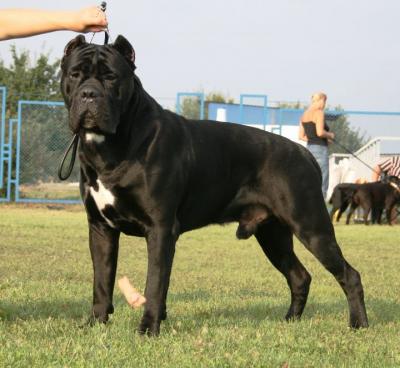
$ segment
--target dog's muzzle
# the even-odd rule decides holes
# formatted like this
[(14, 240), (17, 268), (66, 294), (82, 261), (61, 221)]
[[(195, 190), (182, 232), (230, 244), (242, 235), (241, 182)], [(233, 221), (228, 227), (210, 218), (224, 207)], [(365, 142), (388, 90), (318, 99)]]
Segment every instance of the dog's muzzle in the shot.
[(101, 129), (104, 124), (103, 121), (108, 114), (106, 112), (106, 103), (104, 93), (97, 86), (89, 85), (85, 85), (77, 92), (72, 103), (70, 124), (72, 129), (75, 133), (82, 129)]

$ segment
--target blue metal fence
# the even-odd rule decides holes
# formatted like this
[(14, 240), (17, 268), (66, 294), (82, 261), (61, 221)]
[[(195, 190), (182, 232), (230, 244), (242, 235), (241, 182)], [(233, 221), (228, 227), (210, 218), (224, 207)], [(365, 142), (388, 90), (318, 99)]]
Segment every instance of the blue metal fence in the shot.
[(0, 189), (2, 189), (4, 185), (4, 147), (5, 135), (6, 115), (6, 100), (7, 92), (6, 87), (0, 87)]
[(67, 204), (80, 203), (79, 188), (79, 164), (77, 163), (68, 181), (62, 182), (58, 179), (57, 168), (63, 153), (72, 135), (68, 127), (68, 118), (67, 111), (62, 102), (42, 101), (18, 101), (18, 128), (16, 148), (16, 168), (15, 201), (33, 203), (60, 203)]
[[(17, 127), (17, 119), (10, 119), (6, 125), (5, 123), (5, 136), (3, 144), (3, 155), (4, 161), (7, 165), (7, 174), (5, 183), (6, 187), (5, 196), (0, 198), (0, 202), (11, 202), (12, 185), (15, 185), (15, 180), (12, 176), (14, 167), (14, 162), (13, 157), (15, 157), (13, 153), (14, 153), (14, 147), (13, 143), (14, 141), (13, 137), (17, 136), (16, 135)], [(6, 136), (8, 137), (6, 141)]]
[[(267, 124), (268, 120), (268, 109), (267, 102), (268, 104), (268, 99), (267, 95), (251, 94), (240, 94), (239, 115), (239, 123), (244, 124), (250, 124), (254, 123), (262, 125), (264, 129)], [(244, 102), (246, 99), (257, 100), (262, 100), (262, 106), (245, 105)], [(247, 116), (251, 113), (251, 118)]]
[[(61, 203), (65, 204), (80, 203), (79, 188), (79, 165), (78, 161), (69, 180), (61, 183), (57, 176), (57, 168), (64, 151), (71, 137), (67, 122), (68, 118), (64, 103), (47, 101), (18, 101), (18, 118), (6, 121), (6, 100), (7, 90), (0, 86), (0, 180), (3, 194), (0, 203), (12, 200), (14, 188), (15, 202), (44, 203)], [(299, 120), (304, 110), (268, 106), (268, 97), (264, 95), (240, 95), (240, 104), (205, 103), (204, 93), (178, 93), (176, 101), (178, 114), (188, 110), (195, 118), (216, 120), (218, 109), (224, 109), (224, 115), (227, 121), (257, 126), (296, 140)], [(353, 129), (365, 130), (368, 137), (381, 136), (400, 136), (400, 112), (370, 111), (349, 110), (345, 111), (327, 110), (325, 115), (333, 121), (337, 115), (343, 116)], [(389, 153), (400, 151), (400, 147), (392, 145)], [(253, 104), (248, 103), (254, 100), (258, 101)], [(185, 100), (190, 101), (186, 106)]]

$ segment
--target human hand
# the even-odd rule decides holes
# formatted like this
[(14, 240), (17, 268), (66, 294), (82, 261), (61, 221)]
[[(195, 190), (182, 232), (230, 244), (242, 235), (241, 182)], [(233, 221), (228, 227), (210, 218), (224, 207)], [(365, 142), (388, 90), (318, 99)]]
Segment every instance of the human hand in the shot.
[(76, 12), (73, 23), (70, 29), (73, 31), (86, 33), (89, 32), (98, 32), (103, 31), (108, 27), (108, 22), (105, 13), (100, 8), (95, 6), (90, 7), (81, 9)]
[(334, 142), (334, 138), (335, 136), (333, 132), (329, 132), (325, 133), (328, 135), (326, 137), (328, 144), (332, 144)]
[(129, 305), (133, 308), (138, 308), (142, 306), (142, 305), (146, 303), (146, 298), (139, 293), (131, 284), (129, 280), (126, 276), (125, 276), (118, 280), (118, 285), (121, 291), (125, 297)]

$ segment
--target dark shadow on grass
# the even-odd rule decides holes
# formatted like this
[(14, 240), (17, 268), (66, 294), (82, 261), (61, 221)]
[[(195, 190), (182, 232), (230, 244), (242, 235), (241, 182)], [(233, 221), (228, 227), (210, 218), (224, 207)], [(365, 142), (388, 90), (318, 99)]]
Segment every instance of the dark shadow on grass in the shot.
[(172, 301), (176, 301), (180, 302), (185, 301), (191, 301), (195, 303), (196, 301), (200, 300), (205, 301), (203, 300), (208, 300), (214, 295), (208, 291), (207, 291), (200, 289), (196, 289), (198, 290), (188, 291), (180, 291), (173, 293), (169, 293), (169, 294), (168, 298), (170, 302)]
[(377, 323), (384, 324), (392, 322), (398, 322), (400, 319), (400, 304), (393, 301), (384, 300), (376, 298), (369, 298), (366, 305), (367, 309), (367, 314), (369, 310), (373, 316), (373, 320)]
[(86, 315), (88, 317), (90, 310), (90, 301), (86, 300), (62, 300), (50, 301), (46, 300), (32, 301), (27, 300), (26, 303), (15, 303), (4, 301), (0, 301), (0, 312), (1, 316), (0, 320), (11, 321), (21, 320), (25, 321), (32, 320), (38, 320), (51, 318), (58, 319), (66, 319), (79, 320)]
[[(65, 299), (61, 300), (59, 299), (54, 301), (44, 300), (37, 300), (24, 303), (15, 303), (4, 301), (0, 301), (0, 321), (13, 321), (20, 320), (24, 321), (33, 320), (38, 320), (51, 318), (56, 319), (69, 319), (78, 321), (82, 321), (89, 318), (92, 305), (90, 299), (75, 300)], [(115, 309), (120, 308), (127, 303), (125, 301), (122, 296), (116, 296), (114, 299), (114, 305)]]
[[(222, 305), (221, 303), (214, 307), (198, 312), (196, 305), (197, 301), (212, 300), (213, 294), (202, 290), (197, 290), (191, 293), (187, 292), (172, 294), (168, 304), (171, 322), (175, 320), (174, 315), (174, 302), (182, 301), (193, 302), (193, 313), (189, 312), (179, 317), (186, 319), (191, 319), (194, 325), (202, 326), (208, 319), (215, 325), (224, 326), (238, 324), (244, 322), (259, 323), (264, 320), (283, 321), (289, 305), (289, 299), (286, 304), (268, 305), (268, 295), (265, 299), (265, 303), (258, 301), (253, 303), (249, 302), (249, 306)], [(25, 304), (0, 301), (0, 321), (15, 321), (20, 320), (24, 321), (48, 319), (68, 319), (80, 322), (88, 317), (90, 313), (91, 304), (90, 300), (65, 300), (52, 301), (44, 300), (27, 301)], [(371, 324), (387, 324), (400, 319), (400, 303), (376, 298), (368, 298), (367, 303), (367, 311), (370, 317)], [(306, 306), (302, 318), (304, 320), (325, 316), (342, 314), (347, 316), (348, 311), (347, 302), (343, 299), (330, 303), (321, 303), (310, 301)], [(116, 312), (126, 304), (122, 297), (117, 296), (113, 299)]]
[[(231, 305), (212, 307), (208, 310), (196, 311), (184, 316), (185, 319), (193, 319), (193, 326), (202, 326), (208, 319), (213, 325), (222, 326), (226, 326), (244, 323), (250, 323), (255, 324), (260, 323), (265, 320), (276, 321), (283, 321), (289, 307), (289, 299), (287, 304), (273, 305), (269, 305), (267, 296), (265, 303), (259, 301), (249, 304), (249, 306), (237, 306)], [(385, 324), (400, 320), (400, 304), (393, 301), (374, 298), (369, 298), (366, 305), (370, 320), (371, 327), (375, 324)], [(345, 299), (338, 299), (338, 301), (326, 303), (319, 303), (315, 301), (308, 302), (303, 313), (302, 320), (308, 320), (314, 318), (324, 318), (324, 316), (341, 315), (346, 316), (344, 322), (348, 324), (348, 306)], [(177, 297), (176, 300), (181, 299)], [(172, 303), (169, 303), (170, 307)]]

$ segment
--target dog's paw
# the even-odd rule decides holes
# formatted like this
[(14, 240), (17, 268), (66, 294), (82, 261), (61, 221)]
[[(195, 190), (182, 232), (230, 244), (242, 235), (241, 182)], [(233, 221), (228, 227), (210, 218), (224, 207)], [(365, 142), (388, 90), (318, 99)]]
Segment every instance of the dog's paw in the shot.
[(107, 323), (109, 319), (108, 315), (102, 316), (97, 317), (92, 314), (87, 320), (86, 322), (79, 326), (81, 328), (92, 327), (98, 324), (105, 324)]
[(247, 239), (251, 237), (254, 233), (254, 231), (248, 229), (247, 227), (243, 225), (239, 225), (237, 231), (236, 230), (236, 235), (237, 239), (241, 240), (243, 239)]
[(141, 335), (146, 335), (150, 337), (154, 337), (159, 336), (160, 332), (160, 321), (155, 321), (147, 316), (143, 316), (140, 324), (138, 329), (138, 333)]
[(368, 328), (369, 326), (368, 320), (366, 316), (362, 316), (356, 317), (357, 316), (352, 316), (350, 319), (349, 326), (351, 329), (356, 330), (362, 328)]

